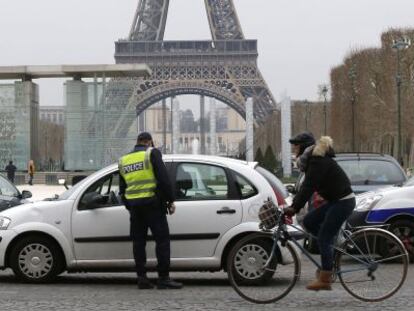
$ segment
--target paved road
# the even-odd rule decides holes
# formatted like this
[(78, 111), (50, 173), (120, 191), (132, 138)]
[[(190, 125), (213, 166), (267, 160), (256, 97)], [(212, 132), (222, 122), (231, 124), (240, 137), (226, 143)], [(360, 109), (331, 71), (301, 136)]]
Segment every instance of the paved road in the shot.
[(312, 277), (314, 269), (305, 261), (302, 272), (301, 280), (287, 297), (275, 304), (267, 305), (257, 305), (246, 302), (239, 297), (231, 288), (224, 273), (174, 273), (173, 277), (183, 282), (186, 288), (180, 290), (170, 291), (150, 290), (136, 290), (134, 274), (65, 274), (60, 277), (55, 284), (41, 285), (35, 285), (21, 284), (16, 281), (10, 271), (0, 271), (0, 310), (9, 310), (13, 311), (28, 310), (34, 311), (43, 310), (97, 311), (140, 310), (285, 310), (305, 311), (320, 310), (340, 311), (347, 310), (388, 310), (397, 311), (414, 310), (414, 265), (411, 265), (407, 280), (404, 286), (397, 295), (384, 302), (378, 303), (366, 303), (353, 299), (339, 284), (335, 284), (333, 292), (325, 292), (313, 293), (304, 289), (305, 285)]

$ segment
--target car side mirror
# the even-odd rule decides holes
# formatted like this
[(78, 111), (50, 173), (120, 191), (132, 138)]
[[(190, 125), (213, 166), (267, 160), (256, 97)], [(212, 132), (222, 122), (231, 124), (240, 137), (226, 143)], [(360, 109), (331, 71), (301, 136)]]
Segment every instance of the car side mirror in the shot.
[(23, 190), (21, 194), (22, 199), (27, 199), (32, 197), (32, 193), (31, 192), (27, 190)]
[(81, 200), (80, 208), (81, 210), (94, 209), (98, 208), (104, 204), (105, 204), (107, 199), (105, 197), (98, 193), (94, 192), (89, 192), (91, 193), (86, 193)]
[(66, 189), (69, 189), (66, 182), (66, 179), (59, 179), (58, 182), (59, 185), (63, 185)]
[(287, 185), (286, 188), (288, 192), (292, 194), (296, 194), (297, 193), (296, 189), (294, 185)]

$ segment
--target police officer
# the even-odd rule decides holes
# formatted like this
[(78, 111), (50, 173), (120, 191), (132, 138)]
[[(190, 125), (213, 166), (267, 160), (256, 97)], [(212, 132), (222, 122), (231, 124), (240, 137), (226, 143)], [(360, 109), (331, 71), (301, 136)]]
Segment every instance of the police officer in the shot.
[(166, 213), (173, 214), (175, 210), (173, 190), (170, 181), (165, 165), (162, 160), (161, 152), (153, 146), (152, 136), (147, 132), (143, 132), (138, 135), (137, 144), (132, 152), (127, 154), (120, 158), (119, 162), (120, 176), (120, 194), (126, 207), (130, 213), (130, 221), (131, 225), (130, 232), (133, 243), (133, 251), (138, 279), (138, 289), (150, 289), (154, 287), (147, 277), (146, 272), (146, 243), (149, 227), (156, 243), (157, 269), (159, 277), (157, 283), (157, 289), (177, 289), (182, 288), (182, 284), (174, 281), (169, 277), (170, 259), (170, 241), (169, 230)]

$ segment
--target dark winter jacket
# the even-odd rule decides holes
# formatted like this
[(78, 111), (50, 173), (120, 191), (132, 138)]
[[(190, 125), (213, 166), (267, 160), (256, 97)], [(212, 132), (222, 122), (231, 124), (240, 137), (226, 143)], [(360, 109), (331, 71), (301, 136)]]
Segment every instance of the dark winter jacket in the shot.
[(311, 154), (303, 164), (305, 169), (305, 178), (303, 183), (293, 201), (292, 206), (298, 212), (306, 203), (314, 192), (316, 192), (329, 202), (336, 201), (352, 193), (351, 184), (346, 174), (333, 158), (334, 156), (334, 152), (332, 146), (332, 139), (327, 136), (323, 136), (314, 147)]
[(7, 171), (7, 176), (9, 180), (14, 179), (15, 173), (17, 169), (17, 167), (16, 166), (12, 164), (8, 164), (5, 168), (6, 173)]
[[(119, 193), (123, 199), (124, 204), (127, 208), (134, 207), (141, 207), (146, 206), (161, 205), (166, 209), (166, 203), (173, 203), (175, 199), (173, 190), (169, 176), (165, 165), (163, 161), (161, 152), (157, 149), (153, 147), (150, 158), (157, 184), (156, 193), (156, 198), (147, 198), (130, 200), (126, 200), (124, 197), (125, 191), (127, 186), (125, 181), (120, 175), (120, 180)], [(145, 151), (148, 147), (141, 145), (136, 145), (132, 152)]]

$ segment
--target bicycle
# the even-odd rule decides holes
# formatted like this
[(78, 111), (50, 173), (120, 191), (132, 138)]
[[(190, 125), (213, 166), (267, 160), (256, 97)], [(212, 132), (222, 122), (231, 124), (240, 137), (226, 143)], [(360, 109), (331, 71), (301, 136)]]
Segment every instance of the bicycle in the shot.
[[(301, 271), (301, 260), (294, 246), (301, 251), (321, 271), (321, 266), (303, 246), (298, 241), (297, 232), (309, 237), (313, 236), (297, 226), (286, 223), (283, 209), (276, 207), (269, 199), (260, 210), (261, 232), (249, 235), (240, 240), (230, 253), (227, 268), (230, 284), (241, 297), (251, 302), (263, 304), (275, 302), (286, 296), (293, 288), (300, 277)], [(347, 292), (357, 299), (367, 302), (377, 302), (388, 298), (395, 294), (402, 286), (406, 278), (408, 267), (408, 254), (402, 242), (393, 234), (379, 227), (361, 227), (359, 228), (342, 228), (337, 237), (337, 242), (334, 246), (334, 265), (333, 282), (338, 279)], [(296, 233), (289, 232), (288, 228), (294, 228)], [(251, 242), (261, 240), (261, 243)]]

